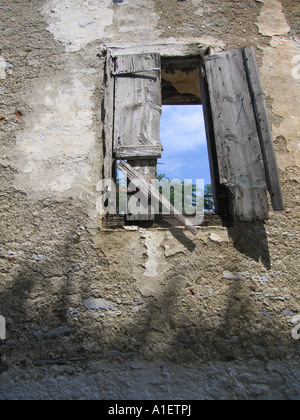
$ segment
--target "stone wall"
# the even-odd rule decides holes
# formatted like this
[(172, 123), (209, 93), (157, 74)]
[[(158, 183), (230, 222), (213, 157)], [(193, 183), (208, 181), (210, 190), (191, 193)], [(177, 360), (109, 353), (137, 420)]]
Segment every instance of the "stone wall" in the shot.
[[(300, 342), (292, 338), (293, 320), (300, 310), (299, 271), (299, 198), (300, 134), (299, 130), (300, 74), (299, 3), (291, 0), (250, 0), (246, 2), (223, 0), (125, 0), (116, 2), (111, 0), (2, 0), (0, 7), (1, 20), (0, 83), (1, 183), (0, 314), (6, 318), (7, 339), (0, 344), (0, 372), (57, 364), (83, 370), (90, 361), (104, 360), (108, 367), (114, 359), (151, 362), (157, 360), (176, 364), (261, 359), (298, 358)], [(269, 222), (237, 225), (231, 228), (202, 227), (195, 239), (183, 229), (125, 230), (106, 232), (100, 230), (96, 205), (98, 197), (97, 187), (102, 171), (102, 107), (104, 84), (104, 47), (134, 48), (153, 43), (164, 45), (178, 43), (210, 45), (217, 51), (251, 45), (255, 47), (272, 126), (286, 206), (283, 213), (272, 213)]]

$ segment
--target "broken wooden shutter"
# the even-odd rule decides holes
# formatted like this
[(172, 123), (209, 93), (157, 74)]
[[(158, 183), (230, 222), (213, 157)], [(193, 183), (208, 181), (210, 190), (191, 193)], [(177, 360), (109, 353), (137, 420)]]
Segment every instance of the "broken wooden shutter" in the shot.
[(143, 54), (139, 55), (131, 55), (117, 56), (115, 60), (115, 101), (114, 124), (114, 151), (116, 159), (126, 159), (157, 158), (161, 157), (162, 147), (160, 140), (160, 121), (162, 109), (161, 90), (161, 67), (159, 54)]
[(118, 167), (123, 173), (125, 175), (143, 192), (143, 194), (151, 199), (154, 199), (162, 203), (164, 207), (170, 210), (170, 213), (174, 215), (180, 222), (184, 224), (187, 229), (196, 236), (198, 232), (196, 227), (175, 208), (160, 192), (158, 188), (146, 178), (143, 177), (137, 170), (127, 163), (123, 161), (119, 161)]
[[(115, 57), (115, 64), (113, 74), (115, 78), (114, 101), (114, 124), (113, 147), (114, 156), (116, 160), (126, 159), (141, 175), (151, 179), (156, 178), (157, 164), (157, 159), (161, 157), (162, 149), (162, 145), (160, 139), (160, 123), (162, 108), (161, 77), (161, 60), (159, 54), (146, 54), (124, 55)], [(127, 215), (127, 220), (153, 220), (155, 215), (151, 215), (150, 206), (148, 208), (148, 214)]]
[(270, 129), (265, 101), (261, 85), (253, 48), (246, 48), (205, 57), (205, 66), (212, 117), (215, 146), (217, 157), (219, 183), (227, 188), (231, 205), (231, 212), (234, 218), (243, 221), (268, 220), (268, 204), (266, 189), (270, 191), (274, 210), (282, 210), (284, 207), (279, 178), (276, 157)]

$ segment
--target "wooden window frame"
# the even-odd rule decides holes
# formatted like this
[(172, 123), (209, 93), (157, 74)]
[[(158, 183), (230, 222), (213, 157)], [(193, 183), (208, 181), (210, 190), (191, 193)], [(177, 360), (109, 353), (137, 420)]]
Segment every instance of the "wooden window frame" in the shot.
[[(255, 207), (259, 201), (255, 194), (256, 203), (248, 203), (251, 208), (247, 209), (237, 199), (243, 201), (243, 198), (234, 196), (236, 189), (231, 190), (231, 173), (227, 185), (226, 180), (227, 172), (226, 165), (230, 167), (230, 163), (225, 163), (225, 174), (222, 162), (222, 153), (233, 145), (226, 145), (218, 117), (219, 113), (224, 111), (215, 103), (214, 94), (216, 96), (214, 82), (217, 86), (219, 81), (213, 81), (215, 68), (221, 72), (226, 70), (227, 62), (233, 57), (240, 57), (241, 64), (233, 58), (233, 72), (237, 68), (237, 78), (241, 77), (239, 66), (243, 66), (243, 80), (239, 83), (246, 83), (241, 87), (247, 91), (247, 104), (252, 103), (251, 112), (252, 126), (248, 129), (257, 131), (256, 138), (259, 138), (259, 147), (264, 167), (262, 171), (265, 181), (264, 188), (269, 190), (274, 210), (283, 210), (284, 207), (275, 152), (263, 93), (260, 82), (253, 48), (249, 47), (210, 56), (210, 49), (193, 45), (190, 49), (185, 46), (179, 54), (159, 51), (162, 63), (161, 71), (162, 81), (162, 104), (202, 104), (204, 112), (213, 191), (216, 213), (205, 213), (205, 218), (202, 226), (224, 226), (232, 225), (234, 212), (240, 217), (240, 221), (251, 221), (251, 217), (255, 220), (263, 220), (268, 218), (267, 201), (262, 192), (263, 205), (258, 203), (258, 211)], [(114, 59), (125, 51), (107, 49), (105, 79), (105, 92), (103, 106), (103, 127), (104, 146), (103, 175), (104, 179), (116, 179), (117, 167), (113, 154), (114, 104)], [(141, 221), (137, 220), (126, 220), (125, 216), (116, 216), (108, 215), (102, 219), (102, 228), (107, 229), (118, 228), (132, 224), (148, 227), (166, 227), (182, 225), (173, 216), (157, 215), (154, 220)], [(178, 78), (178, 71), (187, 74), (192, 73), (198, 80), (194, 91), (187, 89), (178, 95), (178, 91), (182, 90)], [(239, 98), (236, 103), (234, 88), (229, 87), (232, 104), (239, 106)], [(238, 215), (238, 211), (245, 211), (246, 215), (244, 219)], [(238, 191), (243, 191), (243, 185), (237, 184)], [(241, 103), (243, 112), (247, 119), (247, 114), (243, 107), (243, 98)], [(237, 148), (237, 154), (241, 148), (240, 144)], [(224, 130), (229, 130), (225, 123)], [(155, 51), (154, 47), (151, 52)]]
[[(189, 55), (177, 55), (161, 54), (162, 68), (161, 67), (162, 83), (162, 105), (202, 105), (201, 99), (199, 95), (202, 88), (201, 83), (200, 67), (201, 57), (204, 53), (206, 49), (202, 48), (201, 54), (193, 52), (197, 49), (193, 44)], [(113, 137), (114, 115), (114, 77), (112, 76), (114, 72), (114, 59), (118, 53), (117, 53), (108, 48), (106, 56), (105, 81), (105, 90), (103, 106), (103, 135), (104, 139), (103, 162), (103, 178), (116, 180), (117, 176), (117, 166), (113, 154)], [(167, 215), (159, 214), (152, 220), (138, 220), (128, 218), (124, 215), (112, 215), (108, 214), (101, 219), (101, 225), (103, 229), (120, 229), (126, 226), (136, 225), (147, 228), (161, 228), (166, 229), (172, 227), (183, 227), (184, 223), (177, 218), (172, 214)], [(168, 76), (164, 79), (164, 73), (170, 75), (178, 71), (182, 71), (182, 75), (197, 71), (197, 96), (190, 93), (180, 93), (174, 88)], [(231, 219), (228, 217), (221, 217), (215, 212), (205, 212), (204, 220), (200, 227), (205, 226), (226, 226), (231, 224)]]

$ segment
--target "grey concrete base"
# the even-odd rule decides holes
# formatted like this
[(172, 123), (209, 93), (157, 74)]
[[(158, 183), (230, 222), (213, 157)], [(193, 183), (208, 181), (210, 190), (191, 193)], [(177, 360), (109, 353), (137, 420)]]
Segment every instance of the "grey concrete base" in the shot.
[(108, 400), (112, 399), (123, 400), (180, 400), (233, 399), (237, 400), (252, 399), (280, 400), (293, 399), (300, 400), (300, 375), (299, 360), (289, 359), (265, 362), (255, 359), (248, 362), (216, 362), (203, 365), (199, 364), (174, 365), (161, 362), (148, 363), (140, 360), (111, 362), (103, 361), (90, 362), (84, 367), (73, 364), (34, 367), (30, 370), (23, 370), (19, 368), (14, 368), (0, 375), (0, 400), (7, 400), (57, 400), (61, 399), (74, 400)]

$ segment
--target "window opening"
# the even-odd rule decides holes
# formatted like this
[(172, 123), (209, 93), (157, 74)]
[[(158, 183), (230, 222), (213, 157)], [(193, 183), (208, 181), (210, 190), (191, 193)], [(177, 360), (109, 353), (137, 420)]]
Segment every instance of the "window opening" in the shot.
[[(239, 220), (239, 222), (264, 221), (270, 218), (266, 191), (269, 190), (274, 211), (281, 211), (284, 207), (277, 164), (267, 112), (253, 47), (247, 47), (241, 49), (207, 56), (166, 57), (153, 53), (120, 55), (114, 56), (108, 51), (106, 71), (106, 83), (104, 103), (104, 164), (103, 169), (104, 181), (116, 179), (116, 165), (120, 159), (118, 166), (138, 190), (146, 197), (156, 196), (156, 200), (165, 204), (180, 223), (184, 224), (193, 233), (191, 222), (182, 216), (152, 185), (152, 181), (157, 182), (157, 162), (161, 157), (163, 145), (160, 140), (160, 106), (203, 105), (214, 202), (216, 209), (215, 214), (223, 221)], [(118, 226), (131, 221), (147, 221), (152, 226), (156, 224), (161, 225), (162, 218), (153, 219), (152, 205), (151, 212), (129, 212), (117, 222)], [(110, 191), (117, 189), (111, 184), (102, 186), (104, 193), (102, 200), (109, 201)], [(191, 152), (187, 169), (192, 169), (191, 160), (195, 153)], [(166, 167), (163, 172), (159, 169), (159, 175), (169, 172)], [(145, 210), (150, 204), (144, 200)], [(110, 207), (115, 208), (114, 199)], [(162, 139), (166, 149), (166, 140)], [(167, 141), (173, 137), (169, 135)], [(141, 213), (145, 218), (139, 217)]]
[[(214, 202), (211, 181), (210, 168), (201, 94), (200, 71), (200, 56), (190, 56), (188, 57), (161, 57), (161, 85), (162, 115), (160, 122), (160, 138), (163, 148), (162, 158), (156, 160), (157, 164), (156, 175), (160, 190), (176, 209), (183, 212), (185, 216), (196, 216), (195, 208), (199, 209), (200, 199), (204, 200), (204, 211), (209, 212), (214, 212)], [(117, 197), (117, 215), (125, 217), (127, 223), (143, 221), (143, 216), (132, 217), (130, 212), (130, 193), (129, 183), (118, 169), (116, 175)], [(163, 216), (170, 216), (169, 210), (164, 212), (163, 204), (159, 203), (159, 213)], [(162, 187), (168, 179), (171, 183), (171, 187), (164, 189)], [(197, 181), (204, 180), (204, 184)], [(145, 220), (152, 220), (146, 216)], [(158, 219), (153, 216), (152, 221)], [(150, 162), (144, 161), (145, 164), (150, 164)], [(147, 207), (147, 202), (142, 204)], [(126, 193), (129, 197), (126, 201)]]
[[(204, 207), (205, 211), (214, 211), (214, 206), (212, 192), (210, 169), (207, 144), (204, 118), (202, 105), (164, 105), (162, 114), (160, 131), (162, 143), (164, 147), (162, 158), (158, 160), (158, 165), (157, 169), (159, 182), (163, 183), (164, 178), (170, 181), (177, 180), (184, 185), (184, 180), (188, 186), (187, 180), (191, 180), (193, 192), (192, 203), (195, 204), (196, 195), (200, 192), (197, 191), (196, 180), (204, 179)], [(173, 187), (171, 198), (174, 202), (174, 196), (175, 192)]]

